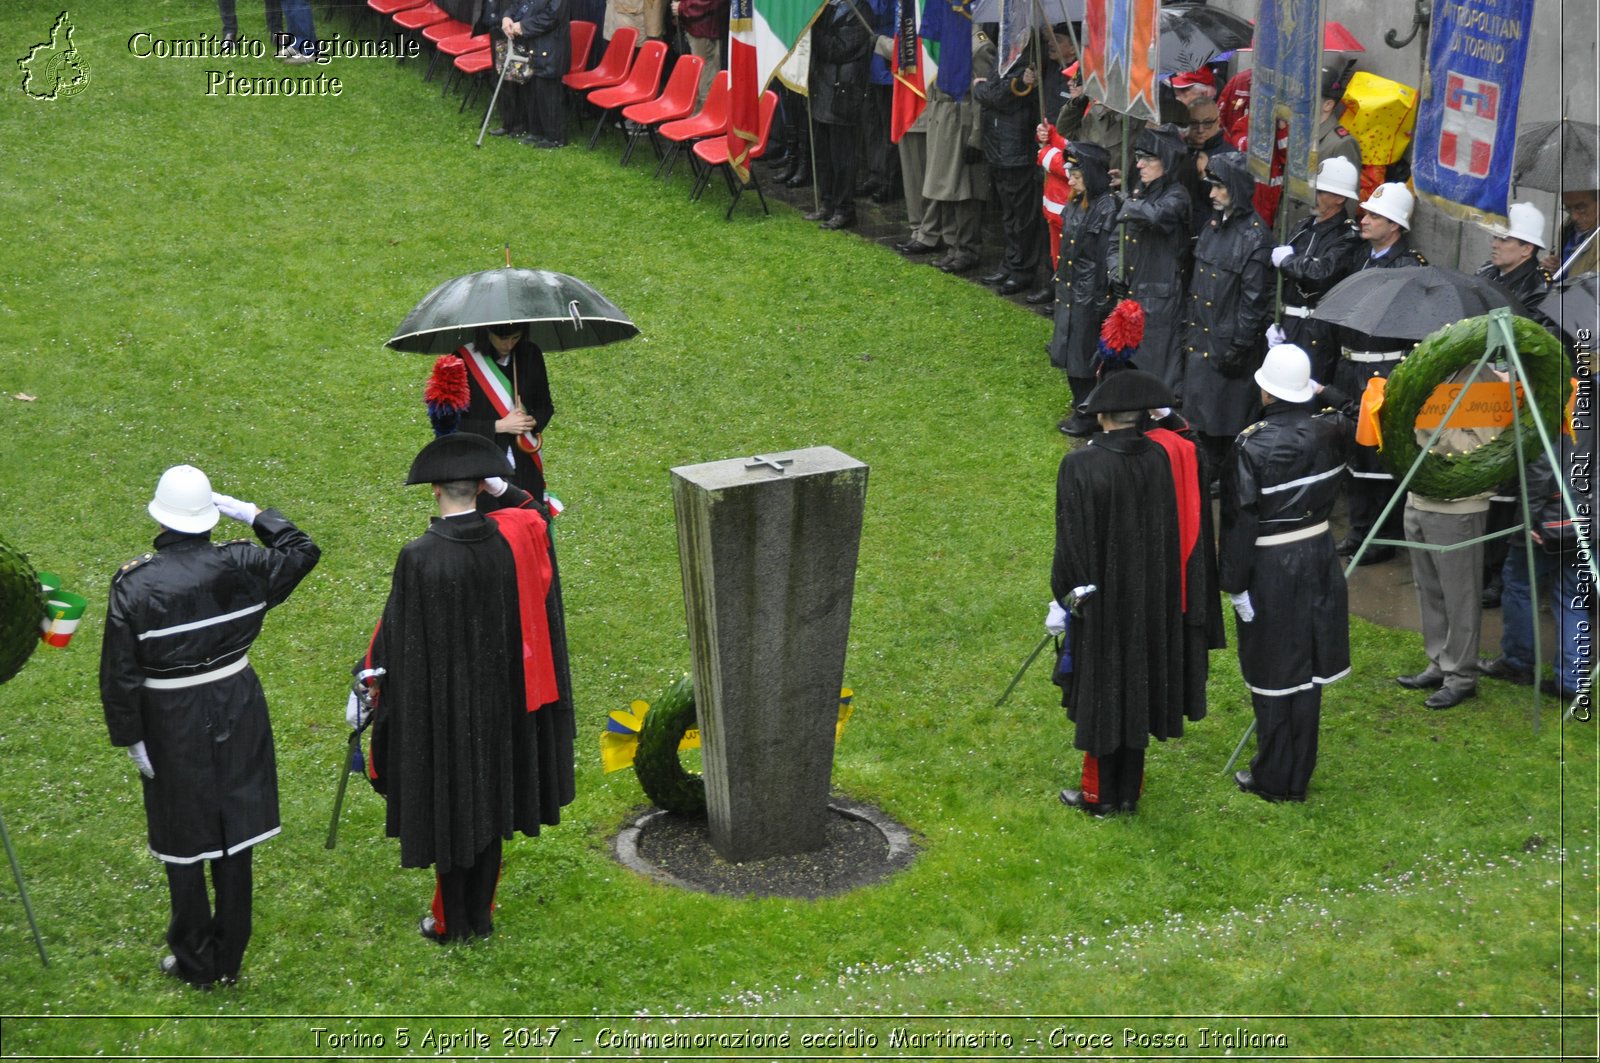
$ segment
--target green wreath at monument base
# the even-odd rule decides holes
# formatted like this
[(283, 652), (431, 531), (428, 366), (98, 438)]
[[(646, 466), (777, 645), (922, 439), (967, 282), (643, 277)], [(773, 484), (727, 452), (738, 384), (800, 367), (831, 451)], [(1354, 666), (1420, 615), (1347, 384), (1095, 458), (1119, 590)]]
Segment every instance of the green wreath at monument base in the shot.
[(25, 555), (0, 538), (0, 683), (4, 683), (16, 674), (40, 643), (41, 622), (47, 614), (36, 572)]
[[(1458, 321), (1426, 337), (1396, 368), (1386, 384), (1379, 416), (1383, 445), (1379, 456), (1395, 477), (1404, 477), (1422, 453), (1415, 426), (1416, 417), (1436, 388), (1461, 368), (1474, 364), (1488, 347), (1492, 317), (1482, 316)], [(1525, 317), (1510, 317), (1512, 334), (1525, 371), (1517, 415), (1523, 450), (1531, 458), (1544, 452), (1528, 403), (1530, 392), (1552, 441), (1564, 429), (1566, 404), (1571, 389), (1570, 370), (1561, 343), (1545, 329)], [(1514, 476), (1517, 468), (1517, 433), (1508, 427), (1489, 443), (1467, 453), (1451, 456), (1430, 451), (1423, 456), (1409, 487), (1426, 496), (1444, 499), (1465, 498), (1493, 488)]]
[(657, 806), (667, 811), (688, 816), (704, 816), (706, 812), (705, 784), (702, 776), (687, 771), (680, 761), (679, 746), (686, 733), (697, 724), (692, 674), (686, 673), (672, 683), (645, 715), (639, 733), (634, 765), (637, 777), (647, 797)]

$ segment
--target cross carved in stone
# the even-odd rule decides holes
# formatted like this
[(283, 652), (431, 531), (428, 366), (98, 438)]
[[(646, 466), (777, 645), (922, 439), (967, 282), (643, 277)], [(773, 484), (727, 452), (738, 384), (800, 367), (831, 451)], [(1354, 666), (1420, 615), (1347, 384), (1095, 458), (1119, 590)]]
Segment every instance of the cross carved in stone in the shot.
[(786, 465), (792, 464), (794, 459), (786, 458), (773, 458), (760, 455), (755, 455), (744, 466), (748, 469), (755, 469), (765, 466), (780, 474), (786, 473)]

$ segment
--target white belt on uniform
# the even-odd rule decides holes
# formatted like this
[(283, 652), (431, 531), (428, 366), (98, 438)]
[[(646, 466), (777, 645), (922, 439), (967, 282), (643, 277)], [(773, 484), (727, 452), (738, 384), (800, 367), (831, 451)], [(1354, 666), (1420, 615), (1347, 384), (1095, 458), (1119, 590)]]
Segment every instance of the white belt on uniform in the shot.
[(1287, 532), (1259, 536), (1255, 541), (1255, 546), (1267, 546), (1288, 543), (1310, 538), (1321, 534), (1330, 530), (1327, 520), (1313, 525)]
[(1407, 352), (1403, 350), (1379, 351), (1355, 351), (1345, 348), (1342, 356), (1354, 362), (1363, 363), (1372, 363), (1392, 361), (1397, 361), (1404, 358)]
[(1309, 318), (1313, 312), (1311, 307), (1284, 305), (1281, 310), (1286, 315), (1297, 318)]
[(226, 665), (209, 671), (176, 678), (146, 677), (143, 681), (144, 688), (164, 690), (184, 688), (213, 682), (236, 674), (248, 666), (249, 662), (247, 655), (241, 655), (238, 659)]

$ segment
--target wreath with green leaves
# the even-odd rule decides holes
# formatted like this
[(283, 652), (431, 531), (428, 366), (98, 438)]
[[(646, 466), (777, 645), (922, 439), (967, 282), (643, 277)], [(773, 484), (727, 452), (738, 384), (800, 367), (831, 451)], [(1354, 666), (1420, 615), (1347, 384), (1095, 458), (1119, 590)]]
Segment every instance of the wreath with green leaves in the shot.
[(1380, 455), (1390, 471), (1400, 478), (1423, 456), (1409, 487), (1423, 495), (1444, 499), (1466, 498), (1497, 486), (1516, 474), (1519, 433), (1524, 453), (1534, 457), (1543, 452), (1537, 428), (1529, 408), (1530, 395), (1552, 440), (1563, 429), (1565, 408), (1571, 388), (1570, 369), (1560, 341), (1527, 317), (1510, 317), (1512, 334), (1525, 371), (1523, 395), (1516, 411), (1518, 431), (1509, 427), (1483, 446), (1463, 454), (1422, 453), (1415, 427), (1416, 417), (1436, 388), (1460, 369), (1475, 363), (1487, 349), (1492, 318), (1482, 316), (1460, 320), (1426, 337), (1396, 368), (1387, 383), (1379, 416), (1383, 442)]
[(670, 812), (691, 816), (704, 816), (706, 812), (705, 784), (702, 776), (685, 770), (680, 760), (679, 746), (687, 731), (696, 725), (696, 709), (692, 674), (686, 673), (672, 683), (645, 715), (639, 733), (634, 765), (637, 777), (647, 797), (657, 806)]
[(41, 594), (37, 574), (25, 555), (0, 538), (0, 683), (7, 681), (23, 666), (40, 642), (40, 625), (46, 614), (44, 599)]

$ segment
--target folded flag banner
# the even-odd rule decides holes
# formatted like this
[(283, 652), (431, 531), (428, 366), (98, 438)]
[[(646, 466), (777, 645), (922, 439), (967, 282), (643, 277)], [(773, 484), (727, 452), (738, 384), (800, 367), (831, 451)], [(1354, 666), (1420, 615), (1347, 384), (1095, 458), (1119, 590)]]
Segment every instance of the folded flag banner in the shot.
[(890, 63), (893, 80), (891, 104), (890, 140), (897, 144), (926, 108), (926, 86), (933, 79), (928, 75), (936, 69), (918, 32), (921, 16), (917, 0), (896, 0), (896, 20), (895, 47)]
[(1156, 89), (1159, 0), (1084, 0), (1082, 65), (1085, 93), (1112, 110), (1139, 119), (1158, 120)]
[(926, 0), (919, 36), (927, 43), (927, 50), (937, 62), (935, 83), (942, 92), (959, 101), (967, 98), (972, 79), (972, 19), (969, 0)]
[[(1258, 181), (1273, 183), (1286, 182), (1292, 195), (1308, 202), (1315, 199), (1311, 184), (1319, 161), (1315, 158), (1323, 41), (1323, 0), (1261, 0), (1253, 41), (1254, 55), (1247, 146), (1251, 168)], [(1282, 156), (1278, 156), (1278, 143), (1286, 138)]]
[(808, 27), (822, 7), (821, 0), (731, 0), (728, 50), (731, 93), (731, 109), (728, 143), (730, 167), (743, 183), (749, 181), (749, 153), (757, 139), (760, 96), (775, 76), (799, 92), (805, 93), (806, 49), (799, 47)]

